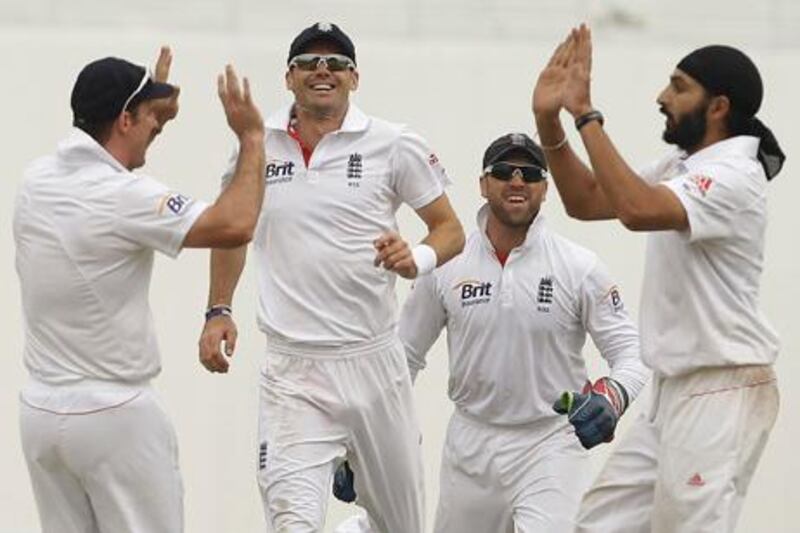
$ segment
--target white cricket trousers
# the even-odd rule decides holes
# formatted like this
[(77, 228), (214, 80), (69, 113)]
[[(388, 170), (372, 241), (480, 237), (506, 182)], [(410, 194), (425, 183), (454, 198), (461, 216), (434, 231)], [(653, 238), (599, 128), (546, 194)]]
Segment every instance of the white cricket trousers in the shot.
[(383, 533), (424, 533), (424, 478), (418, 425), (413, 403), (412, 389), (404, 351), (394, 331), (371, 342), (339, 349), (289, 345), (270, 337), (260, 383), (259, 450), (258, 478), (267, 521), (267, 531), (271, 533), (313, 533), (322, 532), (334, 469), (346, 458), (354, 473), (358, 504), (368, 511), (373, 531)]
[(627, 533), (724, 533), (733, 532), (747, 489), (777, 416), (779, 399), (777, 384), (772, 366), (750, 366), (703, 369), (687, 375), (669, 378), (654, 375), (650, 408), (641, 414), (611, 454), (594, 485), (583, 499), (578, 519), (580, 532)]
[(21, 401), (20, 418), (22, 444), (33, 487), (43, 533), (178, 533), (183, 531), (183, 490), (178, 464), (176, 436), (169, 419), (160, 406), (152, 389), (148, 386), (123, 403), (83, 413), (69, 412), (76, 396), (64, 395), (64, 411), (40, 409)]
[(434, 531), (440, 533), (564, 533), (574, 531), (576, 513), (582, 496), (590, 481), (588, 454), (581, 446), (565, 417), (555, 416), (529, 424), (517, 426), (495, 426), (474, 419), (456, 409), (449, 423), (443, 452), (440, 479), (440, 495)]

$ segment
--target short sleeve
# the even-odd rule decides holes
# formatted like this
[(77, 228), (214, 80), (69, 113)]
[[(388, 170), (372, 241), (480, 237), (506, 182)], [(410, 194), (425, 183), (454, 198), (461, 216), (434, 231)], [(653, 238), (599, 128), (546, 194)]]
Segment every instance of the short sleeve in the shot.
[(719, 164), (709, 166), (680, 175), (662, 183), (676, 194), (687, 213), (690, 229), (690, 241), (729, 237), (736, 231), (736, 217), (740, 212), (759, 198), (761, 191), (756, 188), (745, 172), (737, 170), (728, 165)]
[(400, 199), (414, 209), (418, 209), (427, 205), (443, 194), (445, 187), (451, 183), (447, 173), (436, 155), (421, 137), (405, 128), (403, 128), (394, 148), (392, 166), (392, 186)]
[(118, 199), (116, 213), (116, 230), (124, 238), (143, 246), (157, 250), (171, 257), (177, 256), (180, 251), (186, 235), (200, 214), (207, 208), (208, 204), (171, 190), (157, 181), (145, 176), (138, 176), (131, 179), (122, 189)]

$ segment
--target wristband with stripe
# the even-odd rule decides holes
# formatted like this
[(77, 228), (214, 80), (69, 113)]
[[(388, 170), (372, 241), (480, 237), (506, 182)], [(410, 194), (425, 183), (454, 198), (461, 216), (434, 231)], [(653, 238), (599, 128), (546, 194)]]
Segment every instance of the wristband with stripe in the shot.
[(206, 310), (205, 315), (205, 320), (207, 321), (215, 317), (220, 316), (232, 316), (232, 310), (231, 306), (223, 304), (218, 304), (210, 307)]

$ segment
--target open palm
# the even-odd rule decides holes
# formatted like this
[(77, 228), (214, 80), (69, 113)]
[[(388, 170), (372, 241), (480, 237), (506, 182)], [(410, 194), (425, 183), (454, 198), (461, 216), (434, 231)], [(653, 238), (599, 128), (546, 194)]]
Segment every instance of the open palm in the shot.
[(590, 30), (584, 24), (571, 33), (573, 48), (572, 53), (568, 60), (566, 70), (562, 104), (575, 118), (592, 110), (591, 93), (592, 46)]
[(564, 93), (570, 74), (569, 65), (574, 54), (574, 42), (571, 34), (566, 40), (559, 44), (550, 59), (546, 67), (540, 74), (534, 89), (532, 97), (532, 105), (534, 113), (538, 115), (556, 115), (564, 104)]

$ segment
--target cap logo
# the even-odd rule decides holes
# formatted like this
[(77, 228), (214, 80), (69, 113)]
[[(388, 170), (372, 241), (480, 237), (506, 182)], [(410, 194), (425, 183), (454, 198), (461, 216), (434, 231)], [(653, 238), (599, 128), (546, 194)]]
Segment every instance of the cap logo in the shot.
[(330, 32), (334, 29), (333, 28), (331, 23), (325, 23), (321, 22), (317, 24), (317, 28), (319, 31), (326, 32)]
[(525, 135), (520, 133), (514, 133), (510, 134), (510, 140), (512, 144), (520, 146), (524, 146), (526, 144), (525, 141)]

